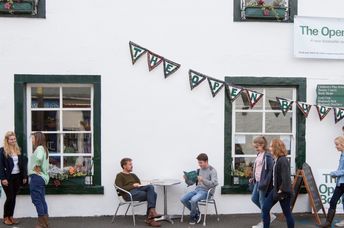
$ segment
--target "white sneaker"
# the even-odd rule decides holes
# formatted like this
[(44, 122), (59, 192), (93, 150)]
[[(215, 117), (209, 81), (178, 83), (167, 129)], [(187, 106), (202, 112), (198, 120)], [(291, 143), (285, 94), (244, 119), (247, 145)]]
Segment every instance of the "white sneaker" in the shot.
[(276, 216), (272, 213), (270, 213), (270, 223), (272, 223), (276, 218)]
[(252, 228), (263, 228), (263, 222), (260, 222), (256, 225), (252, 226)]
[(334, 225), (337, 227), (344, 227), (344, 220), (342, 220)]

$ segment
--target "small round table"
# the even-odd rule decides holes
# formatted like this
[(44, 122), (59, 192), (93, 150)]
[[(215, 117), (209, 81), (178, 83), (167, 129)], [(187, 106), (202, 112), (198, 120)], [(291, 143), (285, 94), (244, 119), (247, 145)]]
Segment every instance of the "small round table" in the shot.
[(155, 221), (167, 221), (171, 223), (172, 224), (174, 223), (173, 220), (174, 219), (180, 218), (180, 216), (176, 215), (168, 215), (167, 212), (167, 187), (170, 186), (176, 185), (181, 183), (181, 180), (175, 179), (156, 179), (151, 182), (152, 185), (159, 186), (163, 187), (164, 201), (164, 214), (160, 217), (155, 219)]

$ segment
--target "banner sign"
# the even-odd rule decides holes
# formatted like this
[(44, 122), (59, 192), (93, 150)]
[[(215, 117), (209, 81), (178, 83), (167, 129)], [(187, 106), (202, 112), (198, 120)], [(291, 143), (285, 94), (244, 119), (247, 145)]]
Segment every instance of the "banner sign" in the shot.
[(300, 58), (310, 58), (333, 59), (344, 59), (344, 18), (333, 18), (311, 17), (295, 16), (294, 23), (294, 56)]
[[(329, 203), (333, 194), (334, 190), (336, 186), (336, 179), (330, 176), (330, 172), (334, 170), (322, 169), (317, 169), (315, 172), (315, 177), (321, 199), (323, 204), (326, 211), (328, 210), (330, 206)], [(337, 206), (336, 213), (343, 213), (343, 203), (342, 199), (338, 201)]]

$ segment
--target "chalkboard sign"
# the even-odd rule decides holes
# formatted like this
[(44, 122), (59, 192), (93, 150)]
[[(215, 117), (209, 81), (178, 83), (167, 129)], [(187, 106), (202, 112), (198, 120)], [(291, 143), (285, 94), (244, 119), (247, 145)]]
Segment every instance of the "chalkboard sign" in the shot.
[(291, 209), (293, 209), (298, 195), (301, 188), (302, 184), (305, 186), (309, 197), (310, 203), (310, 205), (314, 213), (314, 214), (317, 224), (321, 224), (321, 221), (318, 213), (321, 209), (323, 214), (326, 218), (326, 213), (324, 208), (322, 202), (312, 171), (310, 166), (306, 163), (304, 163), (302, 167), (302, 170), (298, 170), (296, 175), (294, 179), (293, 185), (294, 195), (291, 200)]
[(323, 205), (322, 202), (318, 189), (317, 185), (316, 185), (314, 177), (310, 166), (306, 163), (304, 163), (302, 169), (304, 173), (304, 175), (307, 181), (305, 181), (306, 185), (306, 189), (308, 184), (309, 190), (311, 192), (309, 192), (315, 206), (315, 208), (317, 212), (322, 209), (323, 209)]
[(325, 84), (323, 85), (318, 85), (317, 88), (317, 104), (319, 105), (333, 107), (344, 107), (344, 85), (331, 85)]

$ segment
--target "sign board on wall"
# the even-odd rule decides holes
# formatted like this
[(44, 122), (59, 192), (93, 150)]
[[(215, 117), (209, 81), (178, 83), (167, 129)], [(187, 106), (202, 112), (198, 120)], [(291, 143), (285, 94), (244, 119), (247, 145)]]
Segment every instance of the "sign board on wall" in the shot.
[(331, 18), (313, 17), (309, 17), (295, 16), (294, 23), (294, 56), (301, 58), (311, 58), (334, 59), (344, 59), (344, 18)]
[[(334, 191), (336, 184), (336, 180), (330, 176), (330, 172), (335, 170), (335, 166), (333, 170), (321, 169), (317, 169), (314, 174), (318, 187), (319, 193), (321, 197), (322, 202), (326, 211), (329, 209), (329, 203)], [(343, 206), (342, 199), (341, 199), (337, 202), (337, 206), (336, 213), (343, 213)]]
[(320, 105), (330, 107), (344, 107), (344, 85), (335, 84), (337, 85), (322, 84), (324, 85), (317, 85), (317, 105)]

